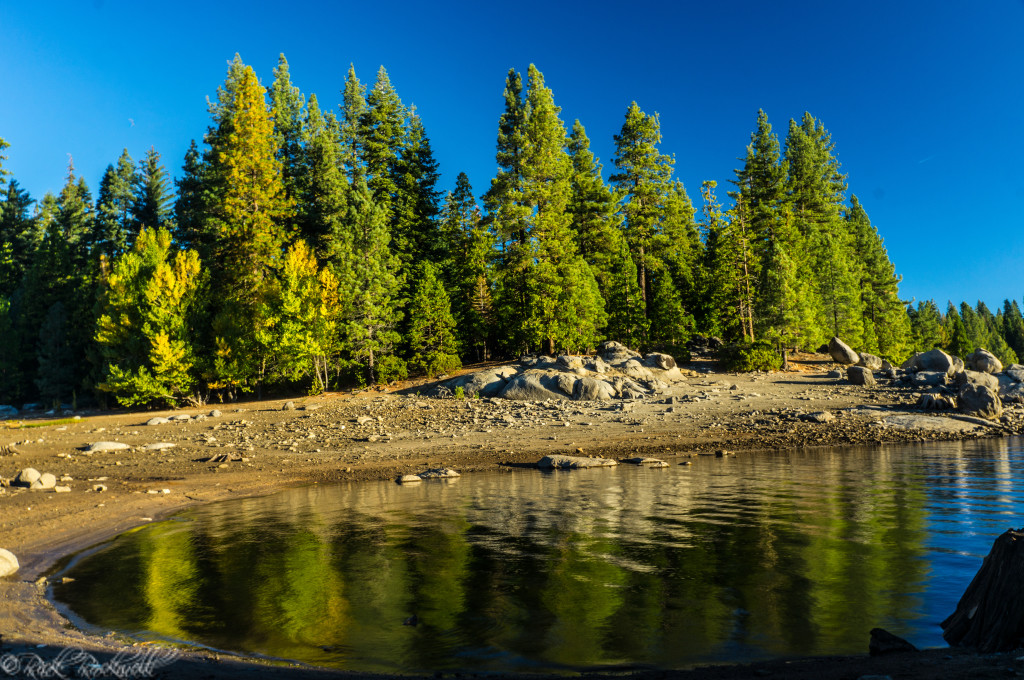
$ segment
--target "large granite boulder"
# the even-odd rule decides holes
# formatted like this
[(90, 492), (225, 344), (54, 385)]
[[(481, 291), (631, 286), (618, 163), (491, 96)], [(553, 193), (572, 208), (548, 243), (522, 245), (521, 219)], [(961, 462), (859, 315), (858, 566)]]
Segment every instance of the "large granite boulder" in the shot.
[(1003, 370), (1003, 375), (1009, 378), (1014, 382), (1020, 383), (1024, 381), (1024, 370), (1012, 367)]
[(1003, 411), (1002, 404), (997, 392), (985, 385), (979, 385), (965, 384), (958, 393), (958, 401), (961, 412), (967, 415), (989, 419), (995, 419), (1001, 416)]
[(976, 371), (992, 374), (1001, 372), (1003, 368), (1001, 361), (992, 353), (982, 348), (979, 348), (965, 358), (965, 363), (967, 367)]
[(657, 368), (663, 370), (670, 370), (677, 367), (677, 361), (670, 355), (662, 353), (649, 353), (644, 358), (644, 364), (647, 366)]
[(956, 363), (952, 356), (937, 348), (914, 356), (915, 370), (922, 371), (940, 371), (944, 372), (948, 375), (952, 375), (955, 371)]
[(909, 376), (909, 379), (914, 387), (921, 389), (945, 385), (948, 380), (948, 376), (946, 372), (942, 371), (919, 371)]
[(878, 371), (883, 370), (883, 360), (879, 357), (875, 355), (867, 353), (859, 353), (857, 365), (868, 369), (872, 371)]
[(1000, 386), (999, 393), (999, 397), (1003, 402), (1014, 403), (1024, 403), (1024, 383), (1013, 383)]
[(584, 362), (582, 357), (570, 355), (559, 355), (556, 360), (556, 366), (559, 370), (572, 371), (584, 368)]
[(860, 359), (860, 355), (837, 337), (833, 337), (828, 344), (828, 351), (833, 360), (837, 363), (849, 365), (857, 364)]
[(566, 394), (559, 389), (557, 378), (540, 371), (530, 370), (515, 376), (507, 383), (498, 396), (508, 399), (526, 401), (543, 401), (549, 399), (563, 400), (568, 398)]
[(655, 379), (650, 369), (645, 366), (635, 359), (630, 359), (625, 362), (621, 368), (625, 375), (635, 380), (649, 381)]
[(600, 346), (598, 350), (599, 355), (608, 363), (614, 365), (632, 359), (641, 359), (641, 353), (629, 349), (621, 343), (614, 341), (605, 341)]
[(860, 366), (852, 366), (847, 369), (847, 378), (849, 382), (855, 385), (874, 386), (876, 383), (873, 373), (867, 368)]
[(1000, 385), (999, 379), (995, 376), (989, 373), (973, 371), (974, 370), (966, 370), (956, 374), (953, 379), (953, 384), (960, 388), (967, 384), (984, 385), (993, 390), (998, 392)]
[(572, 395), (573, 399), (579, 401), (604, 401), (613, 399), (616, 395), (615, 388), (606, 381), (592, 378), (585, 377), (576, 381)]
[(514, 366), (509, 365), (497, 367), (460, 376), (446, 382), (444, 386), (453, 393), (458, 387), (462, 387), (466, 397), (472, 397), (489, 398), (498, 396), (510, 378), (518, 372)]

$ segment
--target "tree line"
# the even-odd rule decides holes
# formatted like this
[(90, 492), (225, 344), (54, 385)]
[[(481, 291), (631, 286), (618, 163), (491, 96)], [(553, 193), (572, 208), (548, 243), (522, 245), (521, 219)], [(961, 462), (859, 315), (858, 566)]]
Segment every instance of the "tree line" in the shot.
[(703, 183), (697, 207), (673, 172), (675, 158), (661, 152), (660, 118), (631, 103), (618, 134), (608, 180), (579, 119), (567, 126), (539, 69), (507, 73), (495, 155), (498, 171), (479, 199), (464, 172), (443, 196), (429, 137), (415, 107), (404, 105), (382, 66), (368, 89), (350, 66), (336, 111), (299, 92), (282, 54), (268, 90), (237, 55), (209, 107), (211, 121), (200, 145), (193, 141), (174, 181), (152, 148), (138, 164), (125, 151), (101, 178), (96, 199), (70, 162), (62, 191), (36, 201), (0, 168), (0, 401), (69, 399), (72, 395), (112, 396), (122, 405), (183, 404), (282, 385), (320, 391), (345, 384), (385, 382), (416, 373), (438, 376), (471, 362), (529, 352), (583, 352), (610, 338), (634, 347), (683, 354), (693, 334), (720, 336), (731, 341), (813, 349), (837, 334), (856, 348), (899, 361), (917, 344), (920, 309), (906, 310), (884, 243), (856, 196), (850, 195), (828, 130), (810, 114), (790, 122), (783, 144), (761, 110), (723, 207), (714, 181)]

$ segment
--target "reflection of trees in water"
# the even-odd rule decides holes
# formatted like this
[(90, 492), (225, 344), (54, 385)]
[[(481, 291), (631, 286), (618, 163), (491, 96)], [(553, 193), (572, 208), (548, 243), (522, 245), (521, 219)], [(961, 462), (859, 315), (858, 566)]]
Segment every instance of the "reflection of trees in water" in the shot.
[[(190, 522), (163, 523), (122, 537), (111, 550), (82, 561), (71, 605), (94, 623), (276, 655), (367, 669), (421, 669), (530, 667), (581, 666), (635, 661), (673, 666), (715, 658), (862, 650), (867, 629), (880, 625), (901, 632), (921, 616), (929, 503), (957, 498), (990, 477), (995, 499), (1004, 495), (1011, 464), (1006, 441), (970, 445), (792, 452), (700, 461), (687, 470), (615, 469), (546, 474), (530, 471), (469, 477), (454, 484), (353, 484), (332, 488), (317, 487), (211, 506), (189, 513)], [(110, 591), (96, 566), (122, 559), (134, 576), (123, 599), (135, 617), (95, 607), (94, 598)], [(415, 613), (419, 626), (401, 625)]]

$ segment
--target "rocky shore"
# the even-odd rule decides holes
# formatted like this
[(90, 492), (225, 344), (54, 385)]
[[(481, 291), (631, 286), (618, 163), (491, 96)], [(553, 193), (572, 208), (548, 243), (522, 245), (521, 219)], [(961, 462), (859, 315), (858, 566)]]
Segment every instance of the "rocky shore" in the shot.
[[(406, 384), (380, 390), (164, 413), (77, 414), (0, 423), (0, 543), (18, 562), (18, 572), (0, 579), (0, 652), (37, 649), (56, 653), (67, 647), (114, 655), (125, 648), (118, 639), (86, 634), (72, 627), (46, 597), (47, 573), (60, 557), (191, 505), (238, 496), (265, 494), (290, 485), (329, 483), (342, 480), (395, 480), (430, 470), (466, 472), (539, 462), (544, 457), (686, 460), (686, 457), (715, 452), (754, 456), (759, 449), (961, 439), (1024, 433), (1024, 405), (1009, 397), (1000, 398), (999, 414), (962, 412), (967, 384), (999, 395), (1022, 389), (1011, 371), (944, 370), (942, 380), (917, 367), (866, 367), (874, 383), (853, 384), (848, 363), (839, 363), (829, 354), (791, 356), (789, 372), (736, 374), (718, 372), (712, 360), (699, 357), (683, 368), (666, 355), (636, 355), (620, 347), (604, 347), (598, 357), (528, 357), (514, 364), (481, 366), (464, 374), (435, 383)], [(819, 660), (706, 670), (699, 677), (858, 677), (884, 668), (868, 661), (836, 661), (827, 670)], [(165, 677), (231, 677), (248, 663), (227, 663), (222, 655), (192, 650)], [(923, 661), (905, 664), (898, 677), (935, 677), (936, 668)], [(934, 663), (949, 666), (942, 677), (969, 677), (951, 668), (962, 653), (942, 650)], [(279, 669), (292, 677), (323, 674), (311, 669)], [(934, 411), (926, 396), (947, 399), (946, 408)], [(962, 672), (987, 663), (970, 656)]]

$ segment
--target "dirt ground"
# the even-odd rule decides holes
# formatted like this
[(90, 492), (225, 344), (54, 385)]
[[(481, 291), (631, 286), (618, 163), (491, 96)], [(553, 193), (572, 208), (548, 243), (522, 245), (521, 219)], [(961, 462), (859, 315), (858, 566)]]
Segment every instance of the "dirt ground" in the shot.
[[(717, 373), (712, 362), (698, 360), (687, 366), (696, 372), (660, 396), (630, 403), (516, 402), (497, 399), (433, 399), (417, 395), (429, 385), (409, 383), (387, 388), (295, 399), (223, 404), (176, 412), (113, 412), (82, 414), (80, 419), (7, 421), (0, 426), (0, 545), (18, 556), (22, 570), (0, 583), (0, 678), (12, 654), (31, 653), (50, 660), (65, 650), (84, 649), (101, 661), (126, 650), (114, 637), (89, 636), (71, 626), (46, 597), (47, 573), (59, 558), (189, 506), (227, 498), (265, 494), (290, 486), (352, 480), (381, 480), (444, 465), (465, 472), (533, 462), (550, 453), (620, 458), (643, 454), (668, 459), (712, 453), (751, 455), (765, 449), (1003, 436), (1024, 433), (1024, 405), (1009, 405), (1002, 420), (988, 424), (942, 415), (942, 426), (919, 430), (892, 416), (923, 415), (915, 406), (918, 392), (883, 380), (874, 388), (857, 387), (825, 375), (835, 367), (826, 355), (801, 355), (791, 360), (791, 371), (768, 374)], [(1011, 654), (980, 656), (956, 650), (933, 650), (895, 657), (814, 658), (682, 671), (645, 671), (637, 677), (737, 677), (854, 678), (872, 674), (903, 678), (1005, 677), (1024, 674), (1024, 663)], [(157, 677), (237, 677), (253, 672), (255, 661), (194, 650), (153, 675)], [(31, 491), (2, 485), (26, 466), (54, 474), (71, 492)], [(261, 667), (259, 673), (297, 678), (337, 673), (301, 667)], [(90, 454), (84, 449), (98, 441), (122, 442), (132, 448)], [(147, 426), (148, 419), (184, 415), (191, 419)]]

